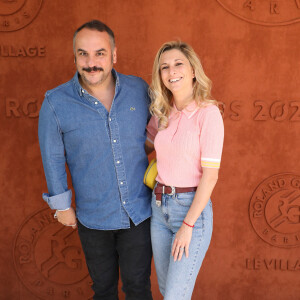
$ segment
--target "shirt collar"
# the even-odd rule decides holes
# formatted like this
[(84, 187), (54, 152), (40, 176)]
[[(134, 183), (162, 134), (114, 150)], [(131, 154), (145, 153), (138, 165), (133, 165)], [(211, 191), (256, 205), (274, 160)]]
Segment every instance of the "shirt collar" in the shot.
[[(84, 93), (87, 93), (87, 91), (83, 89), (81, 85), (80, 86), (79, 78), (79, 74), (77, 70), (76, 72), (72, 80), (73, 80), (74, 85), (76, 90), (81, 97)], [(118, 89), (120, 85), (119, 76), (118, 72), (114, 69), (111, 70), (112, 74), (116, 81), (116, 90)]]
[(175, 116), (179, 113), (181, 112), (185, 114), (188, 119), (190, 119), (196, 112), (199, 108), (199, 107), (196, 102), (197, 101), (193, 101), (190, 103), (181, 111), (178, 110), (175, 104), (175, 102), (173, 102), (173, 105), (170, 114), (169, 118), (171, 118)]

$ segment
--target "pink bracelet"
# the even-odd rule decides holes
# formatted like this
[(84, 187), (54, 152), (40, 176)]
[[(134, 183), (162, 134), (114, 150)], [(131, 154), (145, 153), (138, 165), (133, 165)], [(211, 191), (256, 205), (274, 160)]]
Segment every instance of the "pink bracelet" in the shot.
[(192, 228), (194, 228), (194, 225), (191, 225), (187, 224), (184, 220), (183, 222), (184, 224)]

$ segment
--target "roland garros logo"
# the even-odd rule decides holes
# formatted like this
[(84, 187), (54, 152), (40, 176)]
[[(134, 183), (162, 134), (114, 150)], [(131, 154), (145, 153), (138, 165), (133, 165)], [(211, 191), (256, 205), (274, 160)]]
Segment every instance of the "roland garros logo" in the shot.
[(61, 225), (53, 217), (53, 212), (48, 207), (31, 215), (24, 221), (16, 235), (13, 250), (13, 257), (15, 268), (20, 279), (27, 288), (35, 295), (44, 300), (53, 299), (61, 300), (70, 299), (90, 299), (93, 294), (91, 287), (91, 282), (85, 262), (77, 231)]
[(271, 176), (263, 181), (256, 189), (251, 199), (249, 207), (249, 211), (251, 223), (258, 236), (266, 242), (274, 246), (287, 248), (300, 246), (300, 176), (288, 173)]
[(268, 26), (281, 25), (287, 25), (295, 23), (300, 21), (300, 0), (217, 0), (218, 3), (231, 14), (245, 21), (256, 24)]
[(0, 0), (0, 31), (15, 31), (20, 29), (30, 24), (37, 15), (41, 7), (43, 0)]

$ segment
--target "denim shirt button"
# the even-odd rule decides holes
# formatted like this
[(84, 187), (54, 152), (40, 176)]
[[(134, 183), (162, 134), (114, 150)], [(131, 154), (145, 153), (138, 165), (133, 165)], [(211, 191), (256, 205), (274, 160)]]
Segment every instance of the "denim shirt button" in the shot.
[(121, 181), (120, 184), (123, 185), (123, 181)]
[(110, 123), (112, 120), (110, 117), (109, 119)]
[(124, 200), (123, 202), (124, 206), (126, 203)]
[(121, 162), (119, 160), (115, 162), (118, 164)]
[(114, 138), (113, 142), (116, 143), (117, 142)]
[(97, 106), (98, 102), (97, 101), (94, 102)]

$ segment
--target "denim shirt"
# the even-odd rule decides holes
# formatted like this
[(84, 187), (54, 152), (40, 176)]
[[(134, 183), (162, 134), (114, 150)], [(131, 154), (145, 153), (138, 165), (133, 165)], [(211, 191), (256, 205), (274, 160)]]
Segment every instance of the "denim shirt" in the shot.
[(39, 117), (39, 139), (43, 163), (48, 189), (48, 194), (43, 194), (43, 198), (49, 205), (51, 209), (65, 210), (71, 206), (72, 193), (67, 184), (66, 163), (70, 172), (75, 193), (76, 213), (77, 217), (82, 224), (89, 228), (104, 230), (110, 230), (130, 228), (130, 219), (137, 225), (151, 216), (151, 191), (143, 183), (143, 177), (148, 161), (144, 146), (146, 138), (146, 132), (145, 128), (149, 119), (147, 84), (140, 78), (133, 76), (127, 76), (111, 70), (116, 82), (115, 87), (115, 93), (110, 112), (95, 98), (82, 88), (78, 80), (78, 73), (68, 82), (46, 93)]

